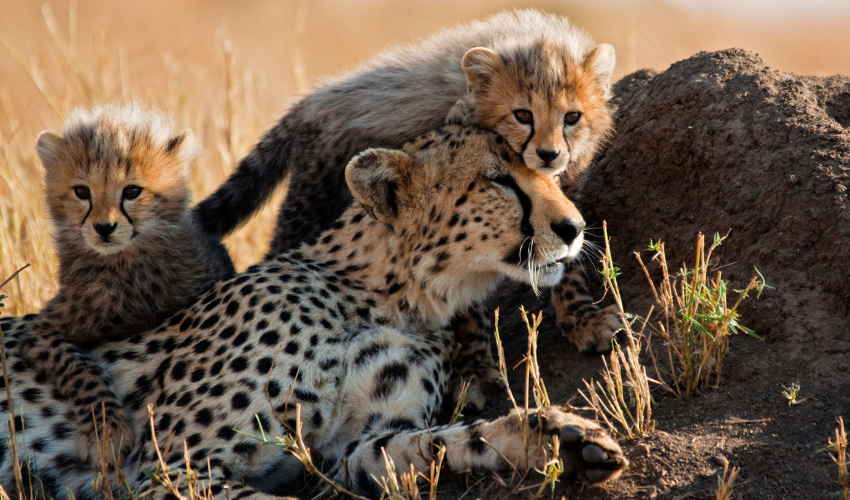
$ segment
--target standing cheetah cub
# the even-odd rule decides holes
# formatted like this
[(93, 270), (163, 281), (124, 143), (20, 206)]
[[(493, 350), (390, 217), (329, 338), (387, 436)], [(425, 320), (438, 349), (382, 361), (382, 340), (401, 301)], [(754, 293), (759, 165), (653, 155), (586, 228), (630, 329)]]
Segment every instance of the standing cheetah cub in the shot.
[(100, 106), (75, 110), (65, 122), (63, 136), (44, 131), (38, 138), (36, 149), (45, 169), (46, 196), (59, 263), (59, 293), (44, 306), (23, 346), (24, 357), (42, 377), (73, 405), (78, 424), (78, 445), (84, 458), (96, 458), (95, 421), (102, 422), (101, 401), (105, 404), (105, 418), (115, 445), (123, 438), (124, 452), (133, 444), (133, 431), (104, 371), (85, 353), (85, 342), (122, 339), (151, 328), (220, 280), (236, 273), (224, 245), (197, 230), (189, 214), (188, 166), (200, 149), (190, 130), (178, 134), (172, 122), (159, 112), (144, 109), (136, 104)]

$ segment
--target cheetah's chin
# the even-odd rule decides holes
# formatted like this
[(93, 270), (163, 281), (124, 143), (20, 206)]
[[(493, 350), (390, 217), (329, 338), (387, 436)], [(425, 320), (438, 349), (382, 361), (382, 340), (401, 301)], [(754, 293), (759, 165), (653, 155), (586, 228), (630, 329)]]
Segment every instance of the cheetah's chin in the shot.
[(540, 287), (546, 288), (554, 286), (559, 283), (563, 275), (565, 267), (561, 261), (557, 260), (544, 264), (534, 266), (533, 273), (529, 272), (527, 265), (509, 266), (505, 266), (503, 269), (504, 274), (511, 279), (529, 284), (536, 289)]

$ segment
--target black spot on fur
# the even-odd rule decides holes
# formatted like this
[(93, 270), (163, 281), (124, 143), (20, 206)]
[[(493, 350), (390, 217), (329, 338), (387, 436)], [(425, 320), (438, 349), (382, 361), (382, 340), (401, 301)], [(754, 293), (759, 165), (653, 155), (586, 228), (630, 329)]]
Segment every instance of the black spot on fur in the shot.
[(250, 400), (247, 394), (243, 392), (239, 392), (232, 397), (231, 401), (231, 405), (233, 409), (238, 410), (243, 409), (248, 407)]
[(387, 444), (392, 438), (394, 434), (388, 434), (384, 436), (375, 440), (372, 445), (373, 453), (374, 457), (376, 460), (382, 457), (382, 448), (386, 449)]
[(219, 428), (217, 435), (220, 439), (227, 441), (231, 440), (236, 434), (236, 433), (231, 427), (226, 425)]
[(361, 365), (367, 362), (371, 358), (377, 357), (384, 351), (388, 349), (388, 345), (381, 343), (376, 343), (362, 349), (358, 354), (355, 359), (355, 365)]
[(305, 402), (311, 403), (318, 402), (319, 398), (314, 392), (298, 389), (293, 390), (293, 394), (296, 398), (301, 400)]
[(213, 415), (212, 411), (206, 408), (203, 408), (196, 413), (195, 421), (200, 424), (206, 427), (212, 423), (214, 415)]
[(374, 399), (385, 399), (392, 393), (394, 388), (397, 383), (403, 383), (407, 379), (409, 372), (409, 368), (405, 365), (399, 362), (393, 362), (385, 366), (378, 374), (373, 395)]

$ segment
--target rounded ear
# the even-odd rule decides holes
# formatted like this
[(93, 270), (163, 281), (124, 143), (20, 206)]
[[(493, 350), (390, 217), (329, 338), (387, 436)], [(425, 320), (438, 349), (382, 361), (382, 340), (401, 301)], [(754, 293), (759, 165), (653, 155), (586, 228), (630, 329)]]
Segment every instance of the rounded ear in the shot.
[(585, 70), (595, 74), (597, 80), (606, 91), (610, 88), (612, 75), (615, 67), (616, 59), (615, 51), (612, 45), (605, 43), (598, 45), (587, 54), (582, 64)]
[(64, 159), (66, 147), (63, 141), (62, 137), (48, 131), (44, 131), (39, 134), (36, 143), (36, 151), (46, 171), (51, 171), (61, 164)]
[(368, 149), (353, 158), (346, 167), (345, 174), (346, 181), (351, 192), (355, 199), (362, 204), (375, 219), (382, 222), (390, 222), (398, 215), (397, 192), (401, 169), (408, 165), (412, 160), (407, 154), (400, 150), (377, 149)]
[(182, 164), (184, 173), (188, 175), (190, 163), (200, 154), (202, 149), (200, 145), (200, 141), (196, 139), (193, 133), (190, 129), (186, 129), (181, 133), (168, 141), (165, 151), (166, 155), (173, 156), (179, 160)]
[(482, 90), (488, 86), (494, 73), (502, 67), (502, 62), (499, 56), (493, 51), (487, 48), (481, 47), (476, 47), (467, 51), (464, 55), (462, 61), (462, 67), (467, 79), (469, 89), (473, 92), (477, 92)]

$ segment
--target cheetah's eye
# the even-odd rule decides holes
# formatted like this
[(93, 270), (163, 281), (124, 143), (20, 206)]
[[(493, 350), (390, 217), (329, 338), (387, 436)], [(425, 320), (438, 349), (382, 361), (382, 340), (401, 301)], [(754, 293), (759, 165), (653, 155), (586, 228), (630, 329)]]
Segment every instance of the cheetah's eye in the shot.
[(77, 197), (82, 200), (86, 200), (90, 199), (90, 189), (85, 186), (74, 186), (74, 192)]
[(123, 199), (132, 200), (138, 197), (142, 191), (142, 187), (131, 185), (124, 188), (122, 195)]
[(564, 120), (566, 125), (575, 125), (580, 119), (582, 115), (582, 113), (578, 112), (570, 112), (565, 115), (565, 116)]
[(528, 125), (533, 123), (533, 115), (531, 111), (525, 109), (522, 109), (514, 111), (514, 115), (516, 119), (519, 123)]

